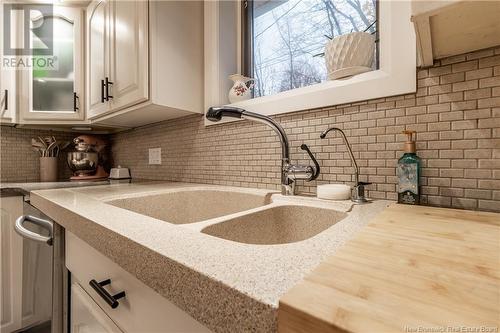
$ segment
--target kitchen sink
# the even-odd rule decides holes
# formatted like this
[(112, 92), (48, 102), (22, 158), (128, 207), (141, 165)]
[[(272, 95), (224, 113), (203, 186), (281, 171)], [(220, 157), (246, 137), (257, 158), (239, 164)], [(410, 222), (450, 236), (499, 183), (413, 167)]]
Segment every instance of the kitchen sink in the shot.
[(111, 205), (175, 224), (184, 224), (193, 223), (239, 212), (266, 205), (270, 203), (271, 193), (256, 194), (236, 191), (208, 190), (183, 190), (172, 192), (131, 198), (119, 199), (106, 202)]
[(305, 240), (314, 236), (327, 229), (347, 216), (345, 213), (329, 209), (295, 205), (284, 205), (273, 207), (205, 227), (202, 232), (206, 234), (224, 239), (242, 243), (267, 245), (291, 243)]

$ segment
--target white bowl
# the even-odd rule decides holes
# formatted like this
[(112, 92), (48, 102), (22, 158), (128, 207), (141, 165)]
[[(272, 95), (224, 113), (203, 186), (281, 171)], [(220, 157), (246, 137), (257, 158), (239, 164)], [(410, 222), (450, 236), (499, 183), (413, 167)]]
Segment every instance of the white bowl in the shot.
[(318, 185), (317, 190), (317, 196), (319, 199), (334, 200), (347, 200), (351, 198), (351, 187), (347, 185), (343, 184), (324, 184), (322, 185)]

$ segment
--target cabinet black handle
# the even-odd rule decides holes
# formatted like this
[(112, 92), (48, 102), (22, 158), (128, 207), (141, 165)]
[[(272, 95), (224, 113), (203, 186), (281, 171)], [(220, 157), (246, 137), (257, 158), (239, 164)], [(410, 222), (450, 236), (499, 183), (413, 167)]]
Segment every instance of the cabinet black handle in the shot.
[(7, 111), (8, 109), (8, 90), (6, 89), (4, 93), (5, 93), (4, 102), (5, 100), (4, 104), (5, 106), (4, 110)]
[(110, 307), (114, 309), (118, 307), (119, 303), (117, 300), (121, 298), (125, 297), (125, 291), (122, 291), (114, 295), (108, 294), (110, 293), (103, 288), (105, 285), (109, 285), (111, 283), (111, 279), (107, 279), (100, 282), (98, 282), (94, 279), (92, 279), (89, 283), (89, 284), (97, 293)]
[(104, 103), (106, 100), (105, 95), (104, 97), (105, 85), (105, 81), (103, 80), (101, 80), (101, 103)]
[(109, 85), (113, 85), (113, 82), (110, 81), (108, 77), (105, 78), (106, 94), (106, 99), (108, 102), (110, 98), (111, 99), (114, 97), (111, 95), (109, 95)]
[(79, 98), (76, 92), (74, 92), (73, 97), (73, 103), (74, 111), (78, 111), (79, 109), (77, 101), (79, 101)]

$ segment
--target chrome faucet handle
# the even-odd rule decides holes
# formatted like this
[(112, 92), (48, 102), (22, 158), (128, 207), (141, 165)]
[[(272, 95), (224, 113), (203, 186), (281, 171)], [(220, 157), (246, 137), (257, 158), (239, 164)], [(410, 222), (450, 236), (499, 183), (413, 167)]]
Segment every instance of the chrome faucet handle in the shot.
[(358, 182), (356, 186), (353, 189), (352, 198), (350, 199), (354, 202), (359, 203), (367, 203), (368, 201), (365, 195), (365, 186), (373, 184), (369, 182)]
[(288, 166), (287, 164), (285, 171), (287, 179), (288, 179), (294, 183), (297, 180), (303, 180), (308, 181), (312, 180), (315, 174), (315, 172), (314, 168), (308, 165), (301, 165), (289, 164)]
[(286, 182), (282, 182), (282, 195), (295, 195), (295, 185), (297, 180), (311, 181), (315, 179), (319, 176), (320, 171), (320, 167), (314, 156), (306, 145), (302, 143), (301, 149), (306, 151), (312, 160), (315, 166), (306, 165), (290, 164), (287, 159), (282, 171), (286, 179)]

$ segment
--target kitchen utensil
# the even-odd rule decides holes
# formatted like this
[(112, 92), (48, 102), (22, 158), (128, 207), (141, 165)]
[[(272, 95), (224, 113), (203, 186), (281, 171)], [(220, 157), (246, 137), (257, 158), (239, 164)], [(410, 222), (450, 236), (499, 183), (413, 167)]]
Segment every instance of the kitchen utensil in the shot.
[(36, 140), (33, 138), (32, 137), (31, 142), (32, 146), (43, 148), (45, 148), (45, 144)]
[(43, 139), (39, 136), (38, 138), (40, 142), (44, 145), (45, 149), (47, 146), (47, 145), (44, 139)]
[(54, 140), (47, 148), (46, 152), (46, 156), (49, 157), (56, 157), (53, 154), (53, 149), (55, 148), (56, 144), (56, 143)]
[(34, 138), (31, 139), (31, 143), (33, 150), (38, 152), (41, 157), (58, 157), (60, 151), (64, 150), (69, 146), (70, 142), (66, 141), (58, 142), (54, 136), (49, 137), (44, 138), (38, 137), (38, 140)]
[(39, 148), (35, 146), (32, 146), (32, 149), (38, 153), (41, 158), (42, 155), (42, 150)]
[[(38, 153), (40, 157), (40, 180), (43, 182), (53, 182), (57, 181), (57, 168), (58, 156), (61, 149), (59, 143), (54, 136), (48, 136), (43, 138), (39, 136), (37, 139), (33, 138), (31, 140), (32, 149)], [(63, 149), (69, 145), (69, 142), (61, 142)], [(79, 162), (81, 164), (75, 163), (79, 165), (83, 164), (83, 162)], [(86, 168), (90, 170), (90, 166)], [(90, 160), (93, 158), (87, 158)], [(95, 172), (95, 169), (91, 172)]]

